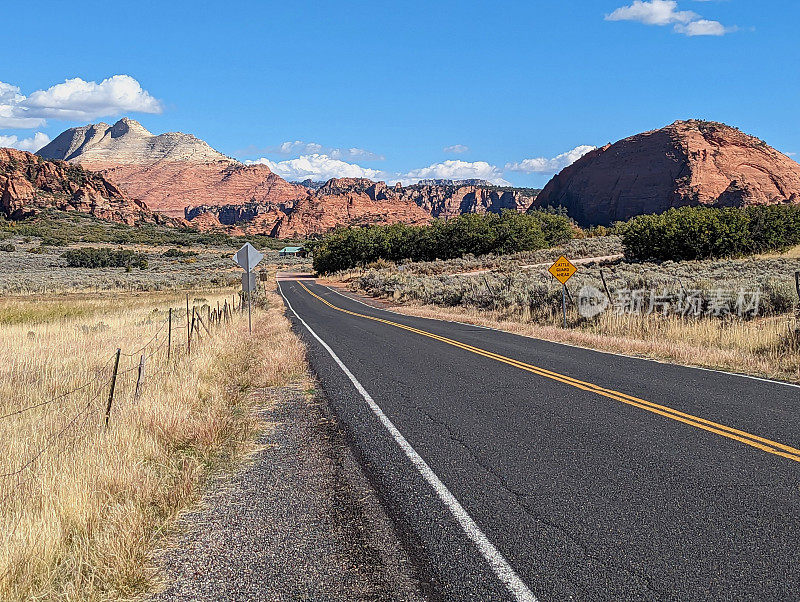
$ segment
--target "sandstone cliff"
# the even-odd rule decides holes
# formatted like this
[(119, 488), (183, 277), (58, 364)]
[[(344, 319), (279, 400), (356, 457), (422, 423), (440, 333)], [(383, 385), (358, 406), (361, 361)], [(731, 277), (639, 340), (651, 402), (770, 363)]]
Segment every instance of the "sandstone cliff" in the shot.
[(247, 202), (262, 203), (280, 203), (304, 196), (307, 191), (303, 186), (288, 183), (264, 165), (247, 166), (216, 151), (205, 142), (189, 134), (178, 133), (152, 134), (136, 121), (124, 118), (113, 125), (102, 123), (68, 129), (37, 153), (43, 157), (68, 161), (99, 172), (122, 189), (129, 197), (147, 204), (152, 210), (182, 218), (185, 207), (199, 205), (222, 205)]
[(246, 203), (217, 206), (208, 205), (186, 208), (185, 217), (201, 229), (214, 221), (196, 221), (200, 216), (211, 214), (223, 225), (236, 225), (251, 234), (260, 233), (281, 237), (302, 237), (326, 232), (340, 226), (395, 223), (424, 224), (437, 217), (447, 218), (467, 213), (499, 212), (506, 209), (522, 211), (528, 208), (535, 198), (532, 193), (492, 186), (461, 185), (442, 183), (436, 185), (422, 184), (404, 187), (400, 185), (388, 186), (383, 182), (354, 178), (337, 178), (329, 181), (295, 201), (282, 203)]
[(318, 186), (311, 183), (307, 186), (286, 182), (264, 165), (244, 165), (218, 152), (194, 136), (178, 133), (154, 135), (134, 120), (123, 118), (113, 125), (103, 123), (68, 129), (38, 152), (43, 157), (64, 160), (97, 171), (120, 188), (128, 196), (161, 213), (191, 220), (193, 226), (207, 230), (227, 229), (232, 232), (262, 233), (282, 237), (304, 236), (325, 232), (339, 226), (402, 222), (425, 223), (436, 217), (448, 218), (465, 213), (499, 212), (505, 209), (526, 210), (536, 197), (531, 191), (497, 187), (480, 180), (456, 182), (434, 180), (407, 187), (351, 178), (334, 179)]
[(145, 222), (174, 224), (175, 220), (153, 214), (144, 203), (129, 199), (114, 185), (98, 174), (86, 170), (79, 166), (60, 161), (50, 161), (27, 152), (0, 147), (0, 209), (5, 216), (11, 219), (19, 219), (33, 215), (45, 209), (56, 209), (66, 211), (80, 211), (102, 219), (124, 223), (131, 225)]
[(564, 205), (572, 217), (582, 225), (605, 224), (643, 214), (664, 212), (667, 208), (687, 205), (736, 206), (771, 203), (800, 202), (800, 165), (760, 140), (721, 123), (690, 120), (676, 122), (664, 128), (636, 135), (592, 151), (556, 175), (537, 197), (534, 207)]

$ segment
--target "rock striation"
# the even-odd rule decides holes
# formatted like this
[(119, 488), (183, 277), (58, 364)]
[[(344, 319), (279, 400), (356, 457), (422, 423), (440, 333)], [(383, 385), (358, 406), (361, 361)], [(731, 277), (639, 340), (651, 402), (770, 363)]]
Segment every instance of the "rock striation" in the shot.
[(662, 212), (672, 207), (698, 205), (736, 207), (750, 205), (800, 202), (800, 165), (761, 140), (721, 123), (696, 120), (677, 121), (664, 128), (639, 134), (592, 151), (553, 177), (537, 197), (534, 207), (563, 206), (578, 223), (584, 225), (607, 224), (619, 220), (626, 220), (636, 215)]
[(100, 175), (86, 170), (82, 167), (61, 161), (50, 161), (30, 153), (7, 148), (0, 148), (0, 210), (8, 219), (20, 219), (34, 215), (46, 209), (84, 212), (101, 219), (133, 225), (143, 223), (160, 223), (175, 225), (177, 221), (154, 213), (142, 202), (129, 199), (113, 184)]
[(66, 130), (37, 153), (42, 157), (76, 163), (98, 172), (121, 188), (130, 197), (144, 203), (153, 210), (177, 217), (183, 217), (186, 206), (222, 205), (247, 202), (268, 204), (289, 201), (306, 195), (306, 187), (286, 182), (264, 165), (245, 165), (215, 150), (205, 142), (189, 134), (177, 133), (153, 134), (136, 121), (124, 117), (113, 125), (101, 123)]
[(205, 206), (186, 208), (185, 218), (200, 229), (210, 222), (197, 222), (197, 218), (205, 214), (212, 214), (220, 224), (240, 227), (250, 234), (260, 233), (281, 237), (303, 237), (326, 232), (341, 226), (396, 223), (421, 224), (428, 223), (434, 218), (450, 218), (466, 213), (500, 212), (504, 210), (525, 211), (535, 199), (535, 193), (491, 186), (447, 184), (422, 184), (404, 187), (399, 184), (388, 186), (383, 182), (357, 178), (339, 178), (330, 180), (295, 201), (280, 203), (247, 203), (222, 206)]

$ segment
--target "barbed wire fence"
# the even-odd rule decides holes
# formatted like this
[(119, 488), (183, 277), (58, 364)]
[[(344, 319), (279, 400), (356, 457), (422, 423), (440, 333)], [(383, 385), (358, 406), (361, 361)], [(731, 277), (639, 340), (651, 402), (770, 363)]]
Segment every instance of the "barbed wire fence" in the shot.
[[(155, 330), (147, 341), (130, 351), (117, 348), (101, 366), (93, 369), (94, 376), (78, 385), (47, 398), (18, 408), (0, 410), (0, 431), (3, 435), (0, 455), (0, 519), (6, 514), (0, 541), (0, 548), (13, 538), (24, 514), (21, 510), (26, 496), (42, 494), (40, 481), (46, 458), (51, 462), (86, 441), (91, 436), (114, 428), (114, 415), (122, 403), (131, 406), (138, 403), (146, 388), (189, 366), (180, 360), (191, 356), (197, 343), (232, 325), (235, 312), (242, 312), (243, 301), (237, 296), (213, 307), (206, 303), (190, 305), (188, 294), (185, 308), (168, 308), (167, 317), (156, 324)], [(20, 430), (36, 434), (37, 446), (32, 449)], [(0, 584), (6, 576), (0, 572)]]

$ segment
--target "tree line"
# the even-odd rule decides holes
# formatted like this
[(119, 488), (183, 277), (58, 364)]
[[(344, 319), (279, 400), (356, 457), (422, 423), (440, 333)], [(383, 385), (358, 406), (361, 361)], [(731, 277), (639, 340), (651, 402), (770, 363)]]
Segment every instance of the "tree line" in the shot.
[(661, 214), (637, 216), (622, 224), (617, 224), (614, 229), (621, 232), (626, 259), (635, 261), (650, 260), (693, 260), (742, 256), (759, 253), (784, 250), (800, 243), (800, 205), (770, 205), (738, 208), (681, 207), (671, 209)]
[(528, 214), (505, 210), (500, 214), (465, 214), (448, 220), (438, 219), (428, 225), (418, 226), (399, 223), (390, 225), (344, 228), (332, 232), (313, 245), (313, 265), (316, 272), (324, 274), (364, 266), (380, 259), (395, 261), (409, 260), (422, 261), (457, 258), (466, 255), (503, 254), (541, 249), (565, 243), (573, 237), (574, 227), (567, 216), (545, 211), (534, 211)]

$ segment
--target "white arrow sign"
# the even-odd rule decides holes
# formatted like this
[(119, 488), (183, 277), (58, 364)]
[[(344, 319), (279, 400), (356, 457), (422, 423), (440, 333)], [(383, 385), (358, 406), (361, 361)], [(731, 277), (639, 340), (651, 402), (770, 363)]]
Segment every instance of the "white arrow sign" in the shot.
[(243, 247), (233, 255), (233, 261), (247, 272), (250, 272), (265, 256), (257, 250), (249, 243), (245, 243)]

